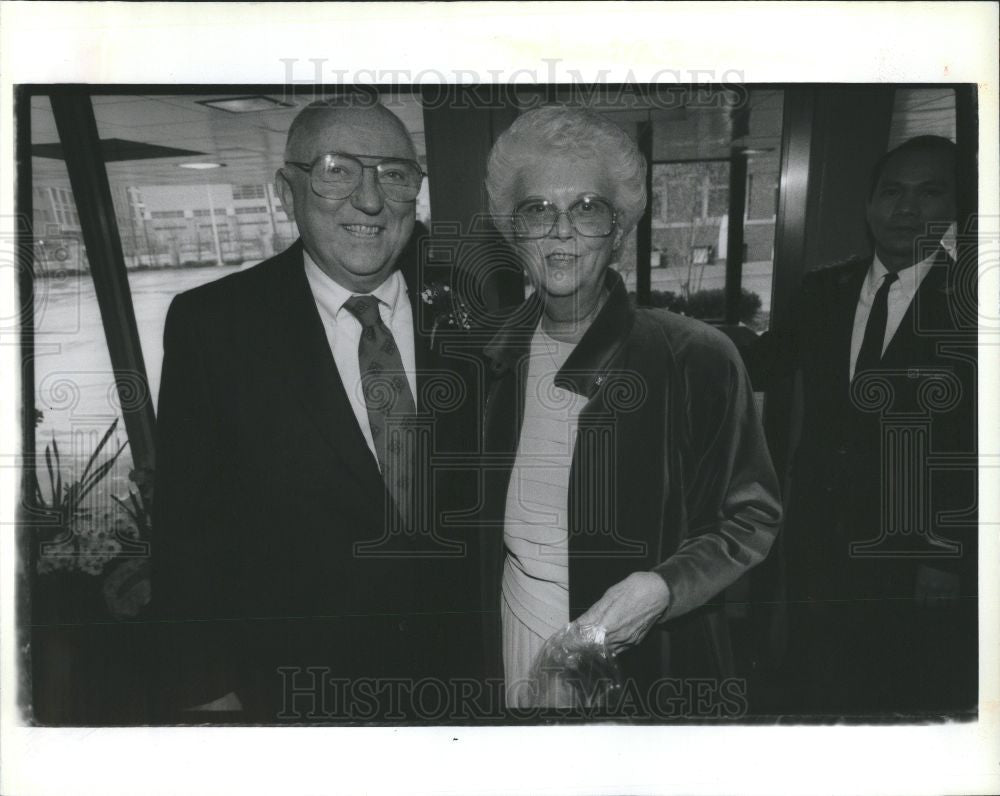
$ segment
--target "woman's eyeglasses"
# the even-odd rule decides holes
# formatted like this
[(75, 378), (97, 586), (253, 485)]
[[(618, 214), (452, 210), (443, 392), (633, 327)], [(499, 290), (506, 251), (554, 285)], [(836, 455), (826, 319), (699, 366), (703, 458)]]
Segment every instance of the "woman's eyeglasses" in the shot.
[(516, 206), (511, 216), (513, 234), (517, 237), (527, 239), (536, 239), (548, 236), (556, 225), (560, 216), (565, 214), (577, 233), (585, 237), (605, 237), (611, 234), (615, 224), (616, 214), (611, 204), (600, 196), (584, 196), (575, 202), (565, 211), (560, 210), (550, 201), (539, 198), (530, 198), (523, 201)]
[[(309, 174), (313, 191), (320, 196), (331, 199), (344, 199), (351, 195), (361, 183), (365, 169), (374, 169), (376, 176), (376, 181), (385, 197), (393, 201), (408, 202), (415, 200), (420, 190), (425, 174), (417, 162), (407, 159), (386, 158), (378, 156), (326, 153), (318, 157), (310, 163), (286, 161), (285, 165), (294, 166)], [(378, 161), (372, 165), (363, 165), (362, 159)]]

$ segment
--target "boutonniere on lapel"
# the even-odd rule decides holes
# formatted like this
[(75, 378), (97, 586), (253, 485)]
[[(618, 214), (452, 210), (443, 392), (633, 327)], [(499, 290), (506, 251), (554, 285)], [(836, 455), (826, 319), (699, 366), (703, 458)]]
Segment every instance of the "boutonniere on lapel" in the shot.
[(468, 307), (458, 294), (447, 284), (440, 282), (434, 282), (424, 286), (420, 294), (422, 302), (426, 305), (433, 319), (430, 336), (430, 346), (433, 347), (438, 330), (442, 328), (454, 330), (460, 329), (467, 330), (471, 329), (471, 317)]

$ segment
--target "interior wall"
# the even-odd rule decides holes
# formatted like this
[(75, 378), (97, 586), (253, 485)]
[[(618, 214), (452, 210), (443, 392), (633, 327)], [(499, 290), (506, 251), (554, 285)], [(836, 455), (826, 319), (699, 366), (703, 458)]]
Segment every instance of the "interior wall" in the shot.
[(876, 161), (887, 150), (895, 89), (891, 86), (865, 86), (824, 87), (815, 89), (809, 174), (809, 198), (806, 218), (804, 263), (808, 269), (831, 263), (853, 255), (870, 253), (871, 249), (865, 224), (865, 207), (871, 173)]

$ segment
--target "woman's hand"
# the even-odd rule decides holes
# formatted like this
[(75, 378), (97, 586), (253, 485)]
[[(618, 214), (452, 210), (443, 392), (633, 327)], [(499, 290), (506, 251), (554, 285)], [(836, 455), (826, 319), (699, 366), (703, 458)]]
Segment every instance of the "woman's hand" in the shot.
[(662, 576), (652, 572), (636, 572), (609, 588), (600, 599), (575, 621), (580, 625), (598, 625), (607, 629), (606, 641), (612, 652), (617, 653), (637, 644), (643, 639), (654, 622), (663, 614), (670, 602), (670, 591)]

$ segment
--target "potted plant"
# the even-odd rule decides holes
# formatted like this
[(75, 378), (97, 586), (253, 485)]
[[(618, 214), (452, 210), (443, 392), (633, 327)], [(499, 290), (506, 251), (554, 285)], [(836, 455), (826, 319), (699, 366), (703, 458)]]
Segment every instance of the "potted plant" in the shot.
[(37, 551), (38, 586), (34, 595), (33, 617), (35, 622), (82, 622), (101, 612), (99, 576), (121, 548), (108, 516), (95, 517), (86, 499), (107, 476), (127, 445), (123, 443), (110, 453), (104, 453), (118, 425), (117, 418), (108, 428), (89, 457), (81, 475), (74, 480), (64, 480), (62, 457), (55, 437), (45, 449), (45, 461), (48, 480), (48, 496), (36, 478), (34, 511), (42, 530)]

